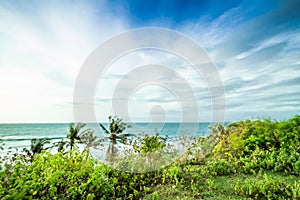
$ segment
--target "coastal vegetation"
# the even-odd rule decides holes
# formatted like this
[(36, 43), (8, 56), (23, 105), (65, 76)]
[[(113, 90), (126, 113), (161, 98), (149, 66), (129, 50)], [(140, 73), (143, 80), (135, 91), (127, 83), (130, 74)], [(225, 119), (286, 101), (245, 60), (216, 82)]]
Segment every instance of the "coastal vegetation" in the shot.
[[(150, 199), (154, 200), (159, 199), (300, 199), (300, 114), (293, 117), (284, 121), (277, 121), (268, 119), (233, 122), (226, 125), (216, 124), (211, 128), (211, 134), (207, 137), (195, 137), (186, 152), (181, 152), (181, 157), (170, 162), (163, 163), (158, 167), (146, 168), (146, 170), (128, 170), (146, 163), (150, 166), (157, 164), (161, 157), (165, 160), (179, 152), (171, 151), (167, 139), (158, 135), (150, 135), (129, 140), (134, 135), (128, 135), (123, 133), (127, 126), (120, 118), (110, 117), (108, 129), (100, 124), (107, 137), (103, 138), (98, 138), (93, 135), (91, 130), (81, 132), (83, 125), (71, 124), (68, 136), (68, 141), (62, 141), (70, 146), (54, 144), (53, 148), (57, 148), (57, 153), (50, 153), (44, 146), (44, 140), (35, 148), (30, 148), (26, 154), (20, 153), (8, 158), (2, 158), (0, 166), (0, 199)], [(110, 145), (106, 162), (97, 160), (92, 157), (89, 151), (90, 147), (99, 145), (104, 139), (109, 141)], [(122, 153), (114, 149), (119, 141), (133, 147)], [(83, 143), (89, 146), (82, 152), (76, 147), (76, 143)], [(39, 143), (32, 143), (33, 146)]]

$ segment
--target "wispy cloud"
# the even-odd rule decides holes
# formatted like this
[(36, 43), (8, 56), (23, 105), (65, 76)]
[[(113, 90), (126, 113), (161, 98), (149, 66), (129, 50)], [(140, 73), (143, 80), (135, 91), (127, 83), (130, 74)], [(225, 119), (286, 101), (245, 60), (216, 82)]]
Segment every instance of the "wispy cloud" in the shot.
[[(299, 75), (300, 76), (298, 56), (299, 56), (299, 38), (300, 28), (294, 24), (299, 23), (300, 17), (298, 10), (298, 6), (296, 2), (279, 2), (276, 6), (269, 11), (247, 21), (244, 21), (237, 26), (235, 20), (232, 24), (228, 20), (227, 30), (233, 27), (229, 33), (225, 31), (224, 36), (215, 42), (213, 48), (208, 47), (208, 52), (216, 63), (220, 68), (220, 72), (223, 78), (225, 85), (227, 109), (227, 119), (231, 120), (239, 118), (250, 117), (265, 116), (272, 116), (276, 118), (289, 117), (293, 114), (300, 112), (300, 104), (292, 100), (300, 97), (299, 87), (300, 85)], [(221, 32), (224, 30), (215, 24), (213, 32)], [(229, 16), (234, 10), (229, 10), (225, 15)], [(280, 102), (285, 98), (285, 103)], [(237, 17), (242, 20), (243, 16)], [(218, 19), (214, 22), (218, 24)], [(243, 15), (240, 11), (239, 15)]]

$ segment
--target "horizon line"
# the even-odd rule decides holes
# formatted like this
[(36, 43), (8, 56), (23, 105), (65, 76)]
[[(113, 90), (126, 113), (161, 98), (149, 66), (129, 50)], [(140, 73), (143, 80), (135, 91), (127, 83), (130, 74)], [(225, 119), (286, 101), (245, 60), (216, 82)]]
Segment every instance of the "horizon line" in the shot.
[[(124, 122), (128, 124), (133, 123), (217, 123), (220, 121), (215, 122), (207, 121), (188, 121), (184, 122), (176, 121), (167, 121), (163, 122), (155, 121), (157, 122), (145, 121), (137, 121), (133, 122)], [(68, 121), (70, 122), (0, 122), (0, 124), (66, 124), (75, 123), (74, 121), (72, 122)], [(110, 123), (107, 121), (101, 121), (99, 122), (77, 122), (80, 123), (90, 124), (105, 123)], [(235, 121), (241, 121), (239, 120), (232, 120)], [(228, 121), (222, 121), (225, 122), (230, 122)]]

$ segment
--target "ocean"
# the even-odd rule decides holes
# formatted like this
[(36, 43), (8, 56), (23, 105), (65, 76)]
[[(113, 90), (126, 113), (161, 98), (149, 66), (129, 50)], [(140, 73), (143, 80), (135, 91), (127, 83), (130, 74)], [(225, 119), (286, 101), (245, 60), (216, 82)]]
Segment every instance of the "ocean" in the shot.
[[(23, 124), (0, 124), (0, 140), (2, 140), (2, 144), (3, 150), (0, 150), (0, 155), (3, 155), (10, 150), (29, 148), (31, 143), (31, 139), (38, 138), (47, 138), (51, 140), (51, 143), (57, 142), (65, 139), (69, 129), (69, 123), (36, 123), (28, 124), (30, 123)], [(158, 133), (159, 135), (166, 136), (170, 138), (178, 136), (205, 136), (209, 134), (208, 126), (212, 124), (208, 123), (202, 122), (200, 123), (140, 123), (130, 124), (132, 127), (125, 130), (124, 133), (131, 133), (137, 135), (143, 135), (147, 134), (150, 135)], [(103, 133), (98, 124), (87, 124), (85, 128), (90, 128), (94, 130), (94, 134), (98, 137), (102, 137)], [(107, 127), (108, 126), (107, 122), (102, 124)]]

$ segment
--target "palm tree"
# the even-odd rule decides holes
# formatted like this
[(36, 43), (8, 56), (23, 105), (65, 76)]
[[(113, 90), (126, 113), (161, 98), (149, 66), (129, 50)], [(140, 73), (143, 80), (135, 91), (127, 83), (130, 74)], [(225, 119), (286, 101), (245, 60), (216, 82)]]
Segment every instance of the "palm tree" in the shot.
[[(67, 135), (67, 137), (69, 140), (68, 142), (70, 146), (71, 151), (72, 150), (75, 144), (75, 142), (84, 143), (93, 139), (95, 140), (95, 136), (93, 136), (93, 130), (91, 129), (82, 129), (87, 125), (83, 123), (76, 123), (78, 124), (72, 123), (69, 126), (69, 131)], [(85, 137), (89, 137), (89, 139), (85, 139)]]
[(98, 138), (94, 135), (93, 131), (85, 131), (87, 132), (83, 132), (80, 136), (80, 142), (86, 145), (86, 146), (83, 151), (85, 151), (89, 149), (91, 148), (89, 147), (97, 147), (99, 144), (100, 146), (101, 140), (97, 139)]
[(107, 140), (109, 141), (109, 144), (106, 155), (106, 160), (111, 161), (112, 158), (117, 154), (117, 150), (116, 145), (119, 143), (126, 144), (127, 140), (127, 138), (131, 136), (136, 136), (133, 134), (128, 134), (130, 133), (124, 134), (122, 134), (125, 129), (131, 127), (131, 126), (126, 124), (122, 119), (115, 116), (109, 116), (109, 126), (108, 130), (103, 124), (99, 123), (100, 126), (103, 130), (105, 134), (110, 135), (107, 137), (103, 138), (98, 141), (102, 141)]
[(44, 146), (45, 144), (50, 143), (49, 139), (45, 138), (37, 139), (35, 138), (31, 140), (31, 143), (30, 150), (25, 148), (23, 150), (27, 155), (30, 159), (30, 162), (32, 162), (34, 158), (35, 155), (41, 153), (43, 149), (44, 150), (48, 149), (50, 147), (44, 148)]
[(63, 153), (65, 152), (65, 146), (68, 142), (62, 139), (61, 141), (54, 143), (53, 147), (57, 147), (57, 151)]

